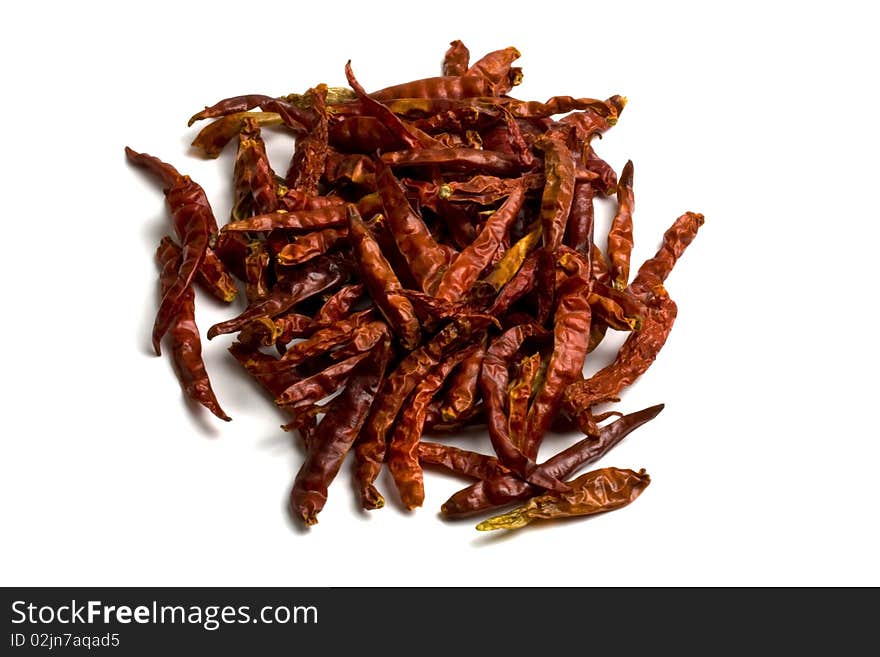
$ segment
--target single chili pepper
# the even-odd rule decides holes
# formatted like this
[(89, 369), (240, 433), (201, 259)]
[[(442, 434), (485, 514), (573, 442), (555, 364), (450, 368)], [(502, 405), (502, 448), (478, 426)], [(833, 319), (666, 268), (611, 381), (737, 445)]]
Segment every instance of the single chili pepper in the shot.
[[(567, 479), (579, 469), (600, 459), (634, 430), (656, 417), (665, 407), (661, 404), (625, 416), (600, 429), (597, 439), (587, 437), (549, 459), (540, 466), (547, 474), (561, 480)], [(499, 474), (498, 476), (486, 478), (454, 494), (441, 508), (443, 515), (452, 518), (463, 517), (541, 494), (542, 488), (529, 484), (513, 474)]]
[(525, 200), (525, 191), (521, 188), (514, 188), (506, 201), (486, 222), (475, 240), (465, 249), (458, 256), (445, 271), (434, 294), (437, 298), (450, 301), (460, 298), (467, 292), (490, 263), (493, 254), (500, 248), (503, 237), (521, 209)]
[(487, 54), (468, 68), (464, 75), (482, 78), (490, 82), (492, 91), (489, 95), (500, 96), (507, 93), (510, 89), (521, 81), (521, 70), (518, 74), (511, 69), (511, 63), (522, 55), (515, 47), (508, 47)]
[(448, 264), (446, 252), (439, 246), (422, 219), (412, 209), (398, 181), (388, 167), (379, 161), (377, 165), (377, 188), (381, 197), (389, 227), (399, 251), (407, 262), (409, 271), (421, 290), (430, 293), (434, 290)]
[(401, 292), (402, 287), (390, 265), (383, 255), (378, 244), (362, 220), (355, 206), (349, 205), (348, 215), (350, 238), (363, 281), (376, 305), (406, 349), (413, 349), (419, 344), (421, 337), (419, 323), (411, 303)]
[[(201, 404), (219, 418), (227, 421), (231, 419), (221, 408), (212, 388), (201, 353), (201, 342), (198, 328), (195, 322), (194, 295), (192, 288), (187, 288), (184, 292), (180, 310), (173, 320), (169, 331), (172, 347), (172, 358), (178, 378), (187, 397)], [(156, 255), (161, 270), (160, 279), (161, 292), (163, 296), (177, 281), (180, 260), (182, 253), (181, 248), (169, 237), (164, 237), (161, 242)]]
[(345, 206), (335, 204), (316, 209), (291, 211), (281, 210), (229, 223), (223, 227), (222, 232), (266, 232), (278, 229), (301, 230), (311, 230), (344, 226), (346, 221)]
[(454, 473), (482, 480), (501, 474), (510, 474), (509, 470), (503, 466), (497, 458), (479, 453), (443, 444), (425, 441), (421, 441), (418, 446), (419, 450), (419, 458), (422, 464), (439, 465)]
[(583, 111), (575, 111), (560, 120), (560, 123), (572, 126), (575, 131), (575, 137), (580, 142), (588, 144), (592, 138), (603, 133), (616, 124), (627, 102), (626, 97), (615, 95), (603, 102), (604, 108), (599, 105), (575, 108)]
[(606, 162), (595, 154), (588, 143), (584, 146), (581, 164), (588, 170), (598, 175), (593, 185), (597, 192), (604, 196), (610, 196), (616, 192), (618, 181), (617, 176), (613, 168)]
[[(368, 356), (371, 352), (365, 351), (333, 364), (308, 377), (292, 380), (287, 387), (275, 394), (275, 402), (278, 406), (290, 410), (295, 410), (315, 404), (336, 391), (343, 385), (354, 367)], [(281, 376), (283, 372), (273, 374), (255, 370), (255, 376)]]
[(509, 380), (508, 363), (527, 337), (542, 335), (545, 331), (535, 324), (527, 324), (518, 326), (507, 331), (493, 342), (484, 358), (480, 378), (480, 386), (487, 411), (489, 434), (493, 447), (501, 462), (529, 482), (553, 490), (565, 490), (565, 485), (551, 477), (547, 477), (537, 470), (534, 461), (515, 446), (508, 432), (507, 420), (504, 414), (504, 403)]
[(664, 344), (672, 328), (677, 312), (676, 304), (667, 297), (657, 297), (651, 305), (640, 330), (632, 332), (621, 347), (613, 363), (598, 372), (588, 379), (570, 384), (565, 391), (564, 401), (566, 413), (577, 419), (580, 429), (589, 435), (596, 435), (595, 423), (590, 418), (590, 407), (604, 402), (617, 400), (621, 390), (630, 385), (649, 368)]
[(344, 227), (315, 230), (296, 237), (294, 241), (284, 246), (275, 256), (278, 264), (288, 266), (301, 264), (328, 252), (341, 245), (348, 243), (348, 229)]
[(187, 176), (183, 176), (173, 167), (152, 156), (136, 152), (126, 146), (125, 152), (130, 162), (144, 168), (160, 178), (165, 186), (164, 191), (176, 232), (182, 243), (182, 256), (180, 260), (177, 280), (164, 291), (152, 332), (152, 344), (157, 355), (161, 353), (160, 341), (178, 314), (184, 301), (184, 296), (204, 258), (209, 241), (211, 225), (216, 225), (211, 208), (203, 189)]
[(258, 214), (273, 212), (278, 207), (278, 200), (276, 178), (268, 159), (258, 123), (249, 116), (242, 120), (242, 128), (239, 135), (239, 146), (234, 167), (233, 180), (234, 199), (232, 213), (232, 220), (239, 220)]
[(623, 290), (628, 285), (630, 258), (633, 246), (633, 231), (632, 214), (634, 210), (633, 177), (633, 166), (632, 161), (628, 161), (623, 170), (617, 184), (617, 196), (618, 208), (609, 230), (607, 252), (610, 263), (612, 287)]
[(477, 345), (473, 352), (465, 358), (452, 374), (449, 386), (439, 411), (441, 421), (448, 424), (456, 422), (463, 418), (473, 409), (477, 402), (479, 378), (483, 360), (487, 349), (487, 340), (485, 336)]
[(534, 289), (537, 281), (538, 253), (534, 252), (523, 261), (522, 265), (513, 277), (500, 291), (486, 312), (496, 317), (506, 314), (511, 306)]
[[(522, 451), (529, 458), (535, 458), (544, 435), (558, 411), (565, 390), (581, 373), (587, 352), (591, 314), (589, 302), (590, 281), (587, 273), (577, 272), (563, 281), (557, 291), (557, 304), (554, 322), (554, 347), (543, 384), (537, 392), (529, 410)], [(568, 261), (581, 258), (576, 252), (567, 252), (560, 256), (559, 261), (561, 268), (565, 269)]]
[(261, 126), (279, 125), (283, 122), (279, 114), (272, 112), (239, 112), (225, 116), (214, 121), (201, 130), (191, 144), (195, 148), (200, 149), (206, 156), (213, 159), (219, 156), (225, 146), (240, 133), (244, 125), (245, 118), (254, 121)]
[(519, 173), (523, 167), (515, 156), (502, 152), (475, 149), (471, 148), (439, 148), (435, 147), (416, 150), (384, 152), (380, 159), (388, 165), (398, 167), (414, 167), (439, 166), (446, 170), (470, 172), (478, 171), (489, 174), (498, 175), (513, 175)]
[(510, 385), (508, 395), (508, 432), (515, 446), (521, 450), (523, 449), (530, 400), (532, 395), (533, 387), (540, 370), (542, 361), (540, 353), (535, 353), (522, 359), (519, 368), (519, 372)]
[(314, 447), (308, 450), (305, 460), (296, 477), (291, 494), (291, 508), (308, 525), (314, 524), (327, 499), (328, 487), (338, 472), (345, 457), (359, 434), (380, 386), (390, 355), (390, 342), (388, 339), (370, 353), (370, 357), (361, 362), (352, 372), (344, 391), (332, 401), (323, 420), (318, 426), (312, 443)]
[(656, 255), (643, 264), (629, 288), (631, 294), (641, 299), (646, 300), (664, 296), (663, 283), (680, 257), (696, 235), (698, 230), (704, 224), (704, 218), (702, 214), (687, 212), (677, 219), (664, 235), (662, 244)]
[(322, 176), (329, 151), (329, 128), (327, 108), (327, 97), (328, 89), (326, 85), (321, 84), (307, 93), (311, 109), (316, 118), (308, 134), (297, 139), (294, 153), (285, 179), (289, 187), (307, 195), (317, 195), (319, 182)]
[(536, 247), (542, 236), (542, 226), (537, 226), (528, 232), (524, 237), (519, 240), (507, 251), (491, 273), (481, 281), (498, 291), (515, 276), (531, 251)]
[(650, 483), (650, 478), (643, 469), (637, 473), (631, 470), (622, 470), (615, 468), (605, 468), (584, 474), (571, 482), (571, 491), (563, 493), (550, 493), (533, 498), (525, 505), (505, 514), (488, 519), (477, 525), (477, 530), (484, 531), (521, 528), (537, 519), (552, 519), (575, 516), (584, 516), (611, 511), (627, 505), (636, 499)]
[(367, 509), (375, 509), (384, 506), (384, 499), (374, 485), (386, 453), (386, 436), (407, 397), (426, 374), (445, 356), (468, 341), (477, 339), (490, 323), (489, 318), (460, 316), (443, 328), (434, 338), (406, 356), (383, 382), (369, 418), (356, 445), (356, 463), (355, 476), (363, 507)]
[(464, 74), (468, 68), (470, 55), (469, 51), (465, 45), (459, 40), (455, 40), (450, 43), (450, 47), (445, 55), (442, 70), (443, 76), (458, 76)]
[(317, 324), (329, 324), (338, 321), (349, 315), (355, 303), (364, 296), (365, 288), (364, 284), (352, 284), (343, 287), (329, 297), (317, 313), (314, 320)]
[(247, 309), (235, 318), (216, 324), (210, 328), (207, 335), (210, 340), (218, 335), (237, 331), (249, 321), (259, 317), (274, 317), (282, 314), (301, 301), (338, 285), (346, 280), (348, 273), (342, 259), (329, 256), (322, 256), (294, 269), (289, 275), (278, 280), (275, 286), (266, 298), (254, 304), (250, 304)]
[(333, 196), (314, 196), (305, 194), (295, 189), (289, 189), (279, 196), (279, 203), (282, 209), (291, 212), (302, 210), (315, 210), (332, 206), (344, 206), (346, 202), (344, 199)]
[(408, 510), (421, 506), (424, 500), (424, 490), (423, 473), (419, 461), (419, 442), (423, 429), (429, 404), (454, 368), (466, 358), (475, 352), (479, 345), (473, 345), (450, 356), (441, 361), (417, 384), (400, 416), (388, 445), (388, 465), (402, 502)]

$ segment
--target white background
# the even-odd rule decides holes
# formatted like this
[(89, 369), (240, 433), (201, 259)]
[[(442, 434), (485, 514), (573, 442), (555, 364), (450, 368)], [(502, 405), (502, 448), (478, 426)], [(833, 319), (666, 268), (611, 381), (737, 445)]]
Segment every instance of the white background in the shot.
[[(877, 400), (878, 120), (876, 21), (863, 2), (807, 3), (740, 2), (722, 9), (711, 3), (465, 3), (445, 1), (379, 7), (378, 3), (5, 3), (3, 11), (2, 269), (4, 284), (0, 583), (19, 585), (879, 585)], [(124, 144), (170, 161), (205, 186), (221, 222), (228, 216), (232, 147), (216, 162), (189, 153), (189, 115), (230, 94), (300, 92), (320, 81), (341, 86), (347, 58), (367, 89), (437, 74), (448, 42), (463, 38), (474, 57), (511, 44), (521, 49), (524, 78), (518, 97), (627, 95), (631, 103), (597, 149), (618, 171), (629, 157), (636, 165), (635, 263), (652, 254), (665, 228), (685, 209), (704, 212), (707, 223), (667, 283), (680, 317), (658, 362), (619, 404), (626, 412), (664, 401), (668, 408), (609, 455), (601, 464), (648, 469), (654, 481), (637, 503), (614, 514), (503, 535), (476, 533), (473, 522), (448, 523), (438, 517), (439, 504), (466, 482), (429, 473), (425, 508), (409, 514), (390, 505), (369, 515), (356, 510), (346, 465), (315, 528), (304, 532), (286, 518), (286, 494), (303, 455), (270, 402), (226, 354), (227, 337), (205, 344), (206, 358), (219, 397), (234, 421), (226, 425), (185, 403), (168, 361), (150, 356), (149, 331), (156, 305), (155, 244), (171, 230), (159, 185), (124, 163)], [(232, 312), (199, 295), (198, 318), (202, 330)], [(279, 133), (271, 138), (270, 155), (283, 172), (292, 143)], [(458, 442), (486, 449), (489, 441), (478, 435)]]

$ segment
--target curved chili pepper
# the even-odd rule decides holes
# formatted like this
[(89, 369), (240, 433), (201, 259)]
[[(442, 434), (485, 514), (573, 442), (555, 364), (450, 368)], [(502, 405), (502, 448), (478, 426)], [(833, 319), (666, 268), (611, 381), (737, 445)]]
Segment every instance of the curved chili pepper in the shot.
[[(598, 438), (587, 437), (551, 458), (540, 466), (548, 475), (564, 481), (579, 469), (600, 459), (634, 430), (657, 416), (665, 407), (661, 404), (624, 416), (599, 430)], [(502, 473), (493, 477), (485, 477), (477, 483), (454, 494), (441, 508), (442, 513), (449, 518), (463, 517), (534, 496), (542, 492), (541, 488), (527, 483), (512, 473)]]
[(376, 306), (388, 322), (395, 334), (399, 336), (404, 347), (408, 349), (414, 349), (420, 342), (420, 326), (411, 303), (401, 292), (402, 287), (390, 265), (383, 255), (381, 249), (362, 220), (355, 206), (351, 205), (348, 210), (348, 215), (350, 238), (362, 278)]
[(221, 117), (209, 124), (199, 132), (192, 142), (192, 146), (203, 151), (204, 155), (212, 159), (218, 157), (226, 145), (233, 139), (240, 134), (246, 119), (253, 121), (261, 126), (269, 126), (282, 124), (282, 120), (279, 114), (272, 112), (239, 112)]
[(210, 240), (210, 226), (216, 225), (211, 208), (203, 189), (187, 176), (183, 176), (173, 167), (152, 156), (136, 152), (126, 146), (125, 151), (129, 161), (148, 170), (159, 177), (165, 186), (164, 192), (172, 217), (176, 232), (182, 243), (182, 256), (180, 260), (177, 279), (164, 292), (152, 331), (152, 344), (157, 355), (161, 353), (160, 341), (173, 322), (184, 301), (184, 296), (204, 258)]
[(384, 208), (389, 227), (399, 251), (407, 262), (409, 272), (422, 290), (431, 294), (448, 264), (446, 251), (439, 246), (422, 219), (412, 209), (398, 181), (389, 168), (379, 161), (377, 167), (377, 186)]
[(223, 227), (222, 232), (266, 232), (278, 229), (303, 230), (311, 230), (344, 226), (346, 221), (345, 207), (341, 205), (331, 205), (315, 209), (289, 211), (281, 210), (229, 223)]
[(495, 298), (492, 304), (486, 312), (491, 315), (496, 316), (504, 315), (509, 309), (511, 305), (534, 289), (537, 281), (538, 253), (532, 253), (526, 257), (521, 266), (510, 281), (503, 287)]
[(695, 237), (697, 232), (704, 222), (704, 218), (702, 214), (687, 212), (679, 217), (665, 233), (660, 248), (654, 257), (645, 262), (639, 270), (629, 289), (632, 294), (641, 299), (649, 300), (655, 297), (664, 295), (663, 284), (675, 264)]
[(345, 457), (359, 434), (380, 386), (390, 356), (390, 342), (388, 339), (370, 353), (370, 357), (361, 362), (352, 372), (344, 391), (331, 402), (312, 440), (313, 448), (308, 450), (305, 460), (296, 476), (290, 498), (291, 507), (308, 526), (314, 524), (327, 499), (328, 487), (338, 472)]
[(506, 201), (486, 222), (476, 238), (468, 247), (464, 249), (445, 271), (434, 294), (439, 299), (452, 301), (463, 296), (477, 280), (482, 271), (489, 265), (493, 255), (500, 247), (504, 236), (521, 209), (525, 200), (525, 191), (521, 187), (514, 188)]
[(449, 387), (439, 411), (440, 417), (443, 423), (453, 423), (459, 421), (467, 416), (477, 403), (479, 378), (483, 360), (487, 349), (487, 340), (485, 337), (476, 347), (472, 353), (466, 357), (452, 374)]
[(329, 151), (329, 128), (327, 108), (327, 97), (328, 89), (326, 85), (321, 84), (307, 93), (311, 110), (315, 114), (315, 119), (307, 135), (298, 138), (296, 142), (295, 151), (285, 178), (289, 187), (308, 195), (316, 195), (318, 191), (318, 184), (322, 176)]
[(476, 351), (477, 346), (474, 345), (440, 361), (416, 386), (400, 416), (389, 442), (387, 455), (388, 465), (402, 502), (408, 510), (421, 506), (424, 500), (423, 472), (419, 462), (419, 440), (422, 433), (429, 404), (453, 369), (466, 358)]
[(488, 95), (499, 96), (505, 94), (521, 81), (521, 71), (511, 69), (512, 62), (521, 57), (521, 53), (514, 47), (508, 47), (487, 54), (465, 71), (464, 77), (475, 77), (482, 78), (489, 82), (492, 92)]
[(280, 315), (299, 302), (344, 282), (349, 274), (340, 259), (327, 256), (321, 256), (296, 269), (287, 276), (279, 280), (266, 298), (254, 304), (249, 305), (247, 309), (235, 318), (216, 324), (210, 328), (207, 335), (210, 340), (218, 335), (237, 331), (249, 321), (259, 317), (274, 317)]
[(443, 76), (458, 76), (464, 74), (468, 68), (470, 55), (468, 48), (459, 40), (455, 40), (450, 43), (450, 47), (445, 54), (442, 70)]
[(630, 258), (633, 246), (633, 229), (632, 216), (634, 209), (633, 178), (633, 166), (632, 161), (628, 161), (623, 170), (617, 184), (617, 196), (618, 208), (610, 228), (608, 236), (607, 254), (610, 262), (611, 281), (614, 288), (623, 290), (627, 286), (629, 275)]
[(533, 498), (524, 506), (504, 514), (486, 520), (477, 525), (478, 530), (485, 531), (520, 528), (537, 519), (552, 519), (575, 516), (584, 516), (611, 511), (627, 505), (634, 501), (650, 483), (650, 478), (643, 468), (637, 473), (631, 470), (622, 470), (615, 468), (606, 468), (587, 473), (570, 482), (571, 491), (563, 493), (550, 493)]
[[(177, 375), (186, 395), (206, 408), (219, 418), (227, 421), (231, 419), (221, 408), (212, 388), (201, 353), (201, 342), (198, 328), (195, 321), (194, 294), (192, 288), (187, 288), (184, 292), (180, 310), (173, 320), (169, 331), (172, 347), (172, 357)], [(169, 237), (164, 237), (158, 248), (156, 255), (161, 271), (160, 278), (162, 296), (177, 282), (179, 263), (182, 253), (181, 248)]]
[(368, 420), (356, 445), (356, 461), (355, 477), (362, 504), (367, 509), (375, 509), (384, 506), (384, 499), (374, 485), (382, 464), (386, 450), (385, 438), (407, 397), (426, 374), (446, 355), (484, 330), (490, 322), (489, 318), (480, 317), (472, 318), (464, 316), (456, 318), (428, 342), (405, 357), (391, 374), (385, 378)]

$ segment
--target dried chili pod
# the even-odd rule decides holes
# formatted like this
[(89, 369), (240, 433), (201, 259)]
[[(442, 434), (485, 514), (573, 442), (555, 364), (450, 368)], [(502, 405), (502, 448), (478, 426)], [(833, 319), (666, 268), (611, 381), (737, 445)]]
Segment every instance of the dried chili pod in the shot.
[(318, 324), (328, 324), (342, 319), (350, 313), (354, 305), (364, 294), (365, 290), (365, 286), (359, 283), (345, 286), (330, 296), (325, 302), (315, 316), (314, 321)]
[(499, 516), (488, 519), (477, 525), (477, 530), (486, 531), (501, 529), (518, 529), (538, 519), (553, 519), (576, 516), (584, 516), (611, 511), (627, 505), (636, 499), (650, 483), (650, 478), (644, 469), (637, 472), (612, 468), (606, 468), (586, 473), (570, 483), (571, 491), (562, 493), (549, 493), (532, 498), (526, 505)]
[(497, 458), (469, 450), (463, 449), (448, 445), (426, 441), (421, 441), (418, 446), (419, 459), (424, 464), (439, 465), (454, 473), (480, 480), (485, 480), (495, 476), (511, 474), (509, 470), (501, 464)]
[[(199, 331), (195, 321), (194, 302), (194, 293), (191, 287), (184, 291), (178, 314), (173, 319), (169, 332), (172, 348), (172, 358), (178, 378), (187, 396), (202, 405), (219, 418), (227, 421), (231, 419), (221, 408), (211, 385), (201, 353), (201, 341)], [(156, 255), (161, 270), (160, 279), (161, 292), (163, 296), (176, 283), (182, 250), (170, 237), (164, 237), (161, 242)]]
[(321, 208), (297, 210), (293, 211), (281, 210), (229, 223), (223, 227), (222, 232), (267, 232), (279, 229), (306, 231), (327, 228), (344, 226), (346, 221), (345, 208), (341, 205), (330, 205)]
[(472, 173), (476, 171), (499, 176), (504, 175), (515, 175), (522, 172), (523, 167), (518, 158), (505, 152), (459, 147), (431, 147), (417, 150), (396, 151), (386, 152), (381, 156), (381, 161), (389, 166), (402, 167), (439, 167), (444, 170)]
[(318, 514), (326, 503), (328, 487), (338, 472), (344, 459), (358, 435), (367, 417), (380, 385), (390, 356), (390, 340), (386, 339), (384, 343), (376, 347), (352, 372), (344, 391), (331, 402), (311, 441), (313, 448), (309, 450), (295, 480), (290, 500), (292, 510), (308, 525), (316, 524)]
[(617, 289), (623, 289), (627, 286), (629, 275), (630, 258), (633, 246), (633, 229), (632, 216), (634, 209), (633, 176), (633, 166), (632, 161), (628, 161), (623, 170), (617, 184), (617, 196), (618, 208), (610, 228), (608, 236), (607, 254), (609, 260), (612, 286)]
[(211, 226), (217, 226), (211, 208), (203, 189), (187, 176), (183, 176), (173, 167), (152, 156), (136, 152), (126, 146), (125, 151), (129, 161), (148, 170), (159, 177), (165, 186), (164, 191), (176, 232), (182, 243), (182, 256), (180, 260), (177, 278), (164, 292), (152, 331), (152, 343), (156, 353), (161, 354), (160, 341), (179, 312), (184, 300), (184, 296), (205, 256), (209, 243)]
[[(281, 407), (292, 410), (315, 404), (336, 391), (342, 386), (352, 370), (369, 355), (368, 351), (352, 355), (348, 358), (335, 363), (308, 377), (291, 380), (288, 385), (274, 394), (276, 404)], [(263, 377), (282, 376), (285, 371), (291, 371), (283, 369), (276, 373), (266, 372), (264, 367), (252, 369), (252, 373), (259, 378)]]
[(384, 257), (379, 246), (362, 220), (355, 206), (349, 205), (348, 215), (350, 238), (363, 281), (369, 290), (374, 302), (393, 330), (400, 338), (401, 342), (406, 349), (414, 349), (420, 342), (420, 326), (411, 303), (401, 292), (402, 287), (389, 263)]
[(446, 251), (439, 246), (421, 217), (414, 212), (408, 201), (400, 184), (388, 167), (380, 162), (377, 165), (377, 187), (381, 197), (389, 227), (401, 255), (406, 259), (409, 271), (421, 290), (431, 294), (448, 264)]
[(704, 222), (704, 218), (702, 214), (688, 212), (679, 217), (665, 233), (660, 248), (654, 257), (646, 261), (639, 270), (629, 289), (632, 294), (641, 299), (650, 299), (656, 296), (664, 296), (663, 284), (675, 264), (695, 237), (697, 232)]
[(514, 444), (520, 449), (524, 449), (524, 435), (526, 430), (529, 406), (533, 391), (533, 387), (536, 382), (541, 366), (542, 361), (540, 353), (535, 353), (522, 359), (517, 376), (511, 382), (508, 393), (508, 430)]
[(502, 258), (491, 272), (481, 282), (498, 291), (515, 276), (531, 251), (535, 248), (541, 239), (542, 229), (540, 225), (531, 230), (507, 250)]
[(337, 228), (326, 228), (313, 231), (298, 236), (291, 242), (279, 250), (275, 257), (279, 265), (289, 266), (301, 264), (330, 251), (348, 242), (348, 230), (344, 227)]

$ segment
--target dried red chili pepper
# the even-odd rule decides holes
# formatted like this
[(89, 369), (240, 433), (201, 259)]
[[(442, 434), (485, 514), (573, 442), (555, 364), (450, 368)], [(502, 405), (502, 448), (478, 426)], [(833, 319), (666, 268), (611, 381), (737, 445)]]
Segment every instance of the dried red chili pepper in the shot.
[(472, 353), (465, 358), (451, 376), (450, 384), (439, 412), (441, 418), (444, 423), (454, 423), (467, 416), (477, 403), (479, 378), (483, 359), (487, 349), (487, 342), (485, 337), (477, 346)]
[(656, 255), (643, 264), (629, 288), (630, 292), (640, 299), (647, 300), (666, 295), (662, 285), (677, 261), (695, 237), (699, 228), (704, 224), (704, 218), (702, 214), (687, 212), (679, 217), (664, 235), (662, 244)]
[(339, 320), (349, 315), (355, 303), (364, 296), (365, 288), (364, 284), (351, 284), (343, 287), (328, 298), (315, 316), (314, 321), (318, 324), (330, 324)]
[(125, 151), (129, 161), (148, 170), (159, 177), (165, 186), (164, 191), (178, 237), (182, 242), (182, 256), (180, 260), (177, 278), (164, 292), (152, 331), (152, 343), (157, 354), (161, 354), (160, 341), (176, 317), (184, 301), (184, 296), (205, 256), (209, 243), (211, 226), (216, 224), (204, 190), (187, 176), (183, 176), (173, 167), (152, 156), (136, 152), (126, 146)]
[[(221, 408), (212, 388), (201, 354), (201, 342), (198, 328), (195, 322), (194, 305), (194, 293), (192, 288), (186, 288), (178, 314), (174, 317), (169, 331), (172, 348), (172, 357), (176, 372), (184, 391), (189, 398), (201, 404), (222, 420), (228, 421), (231, 419)], [(177, 280), (180, 260), (182, 253), (181, 248), (169, 237), (164, 237), (161, 242), (156, 254), (160, 269), (161, 294), (164, 296)]]
[(615, 468), (606, 468), (587, 473), (570, 482), (571, 491), (562, 493), (550, 493), (532, 498), (526, 505), (502, 515), (493, 517), (478, 524), (477, 529), (483, 531), (520, 528), (537, 519), (554, 519), (573, 516), (584, 516), (611, 511), (627, 505), (636, 499), (650, 483), (650, 478), (643, 469), (637, 473), (631, 470), (622, 470)]
[(609, 230), (607, 252), (610, 263), (612, 286), (618, 289), (624, 289), (627, 285), (629, 277), (629, 263), (633, 245), (633, 231), (632, 214), (634, 210), (633, 177), (633, 162), (628, 160), (618, 181), (617, 192), (618, 208)]
[(510, 474), (509, 470), (503, 466), (497, 458), (447, 445), (425, 441), (421, 441), (419, 445), (419, 459), (424, 464), (439, 465), (452, 472), (477, 479), (483, 480), (500, 475)]
[(410, 274), (424, 292), (431, 292), (438, 282), (448, 264), (446, 251), (439, 246), (422, 219), (412, 209), (399, 183), (389, 168), (380, 162), (377, 166), (377, 187), (381, 197), (389, 227), (399, 250), (406, 260)]
[(327, 253), (335, 248), (348, 242), (348, 230), (344, 227), (315, 230), (296, 237), (294, 241), (284, 246), (275, 256), (277, 261), (281, 265), (289, 266), (301, 264), (321, 255)]

